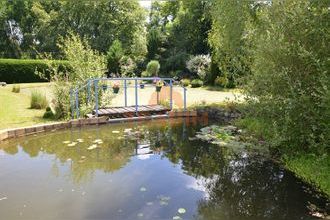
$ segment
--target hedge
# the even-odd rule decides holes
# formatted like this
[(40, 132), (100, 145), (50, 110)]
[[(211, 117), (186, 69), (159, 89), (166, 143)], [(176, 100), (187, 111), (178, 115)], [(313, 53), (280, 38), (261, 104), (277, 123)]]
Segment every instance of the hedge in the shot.
[[(39, 76), (35, 74), (35, 70), (38, 69), (38, 71), (44, 71), (47, 76), (47, 71), (48, 67), (47, 62), (44, 60), (19, 59), (0, 59), (0, 82), (13, 83), (19, 83), (42, 82), (46, 82), (47, 80), (39, 77)], [(57, 60), (53, 62), (58, 62), (61, 66), (69, 68), (69, 64), (68, 61), (61, 60)]]

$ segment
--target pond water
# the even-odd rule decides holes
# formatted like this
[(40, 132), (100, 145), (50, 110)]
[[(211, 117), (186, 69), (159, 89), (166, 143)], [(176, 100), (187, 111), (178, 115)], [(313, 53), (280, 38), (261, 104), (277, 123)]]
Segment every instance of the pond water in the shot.
[(229, 149), (192, 139), (196, 132), (207, 122), (198, 122), (192, 119), (184, 120), (163, 120), (124, 124), (116, 124), (53, 132), (26, 137), (0, 143), (0, 219), (231, 219), (235, 220), (246, 219), (272, 219), (276, 220), (313, 219), (308, 213), (307, 207), (314, 204), (323, 208), (326, 203), (324, 199), (314, 196), (308, 187), (288, 172), (261, 156), (251, 155), (243, 150), (238, 154), (233, 154)]

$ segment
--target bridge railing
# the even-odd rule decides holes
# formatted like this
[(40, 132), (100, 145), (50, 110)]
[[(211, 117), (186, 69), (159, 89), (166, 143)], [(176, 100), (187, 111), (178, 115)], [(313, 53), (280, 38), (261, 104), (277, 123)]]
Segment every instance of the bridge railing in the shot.
[[(96, 78), (88, 79), (85, 83), (70, 90), (70, 98), (71, 118), (80, 118), (81, 116), (80, 108), (83, 102), (87, 105), (92, 105), (95, 112), (95, 116), (98, 117), (99, 110), (100, 106), (99, 102), (100, 100), (100, 87), (99, 82), (118, 81), (122, 82), (122, 87), (124, 90), (124, 106), (127, 107), (128, 105), (128, 88), (134, 88), (134, 100), (135, 112), (136, 116), (138, 115), (139, 103), (139, 98), (138, 91), (140, 87), (138, 82), (143, 81), (156, 81), (160, 80), (164, 85), (169, 87), (169, 107), (171, 111), (173, 108), (173, 87), (180, 87), (183, 91), (183, 108), (186, 112), (187, 106), (187, 93), (186, 95), (187, 88), (177, 83), (173, 78), (151, 77), (141, 77), (128, 78)], [(144, 87), (155, 87), (155, 84), (144, 84)], [(157, 91), (157, 104), (159, 101), (159, 94)], [(129, 84), (133, 81), (133, 85)]]

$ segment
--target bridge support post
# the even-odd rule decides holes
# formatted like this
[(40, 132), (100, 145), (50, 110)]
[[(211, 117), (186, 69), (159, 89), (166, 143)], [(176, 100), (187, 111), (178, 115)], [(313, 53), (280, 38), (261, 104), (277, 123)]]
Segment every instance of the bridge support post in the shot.
[(70, 100), (71, 114), (71, 119), (74, 119), (74, 110), (75, 112), (73, 101), (73, 90), (71, 87), (70, 92)]
[(183, 86), (184, 94), (184, 111), (188, 110), (187, 109), (186, 98), (186, 90), (188, 90), (184, 87)]
[(98, 106), (99, 108), (98, 103), (98, 80), (96, 80), (98, 79), (94, 80), (95, 94), (95, 114), (97, 118), (98, 116)]
[(125, 103), (125, 107), (127, 107), (127, 82), (125, 78), (124, 83), (124, 93)]
[(80, 117), (79, 112), (79, 99), (78, 92), (79, 92), (77, 88), (75, 95), (76, 109), (76, 117), (79, 118)]
[(173, 106), (173, 82), (171, 78), (170, 83), (170, 110), (172, 110)]
[(89, 78), (87, 85), (87, 106), (89, 104), (90, 100), (91, 89), (91, 85), (89, 84), (91, 84), (91, 80)]
[(137, 117), (138, 115), (138, 90), (137, 79), (135, 79), (135, 113)]

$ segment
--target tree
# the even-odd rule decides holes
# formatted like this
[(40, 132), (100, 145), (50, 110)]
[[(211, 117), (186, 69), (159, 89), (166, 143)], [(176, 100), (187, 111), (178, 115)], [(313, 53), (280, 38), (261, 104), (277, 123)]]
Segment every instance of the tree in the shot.
[(26, 53), (31, 56), (35, 56), (35, 51), (41, 52), (52, 52), (53, 56), (60, 57), (63, 55), (56, 44), (60, 37), (65, 37), (71, 31), (88, 40), (89, 45), (100, 52), (105, 53), (114, 40), (117, 39), (121, 41), (125, 51), (135, 53), (145, 45), (146, 34), (144, 30), (146, 21), (144, 9), (140, 7), (137, 0), (127, 1), (112, 0), (96, 1), (86, 1), (82, 0), (70, 1), (55, 0), (51, 1), (35, 0), (22, 0), (18, 1), (1, 1), (0, 30), (0, 37), (1, 41), (0, 46), (5, 56), (20, 57)]
[(293, 0), (291, 1), (273, 1), (271, 5), (264, 8), (259, 12), (261, 24), (254, 32), (255, 47), (253, 51), (253, 58), (252, 75), (246, 88), (248, 100), (253, 106), (253, 117), (267, 124), (266, 130), (270, 130), (272, 135), (268, 141), (274, 146), (281, 146), (284, 150), (301, 151), (309, 151), (321, 153), (329, 149), (329, 123), (330, 101), (329, 88), (330, 84), (329, 63), (329, 48), (330, 37), (328, 24), (329, 20), (329, 12), (328, 5), (322, 1)]
[(107, 53), (107, 61), (108, 75), (113, 73), (115, 74), (119, 74), (120, 72), (120, 61), (124, 54), (122, 46), (122, 44), (119, 40), (115, 40), (110, 47)]
[(220, 71), (217, 73), (223, 77), (227, 76), (230, 84), (229, 87), (234, 87), (239, 79), (247, 75), (251, 72), (250, 69), (251, 62), (250, 55), (248, 54), (250, 46), (249, 38), (248, 37), (249, 31), (248, 27), (253, 9), (249, 1), (242, 0), (236, 1), (216, 0), (212, 2), (212, 8), (211, 12), (212, 16), (212, 28), (209, 34), (208, 40), (212, 50), (213, 61), (218, 67)]

